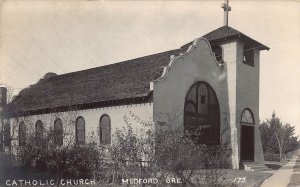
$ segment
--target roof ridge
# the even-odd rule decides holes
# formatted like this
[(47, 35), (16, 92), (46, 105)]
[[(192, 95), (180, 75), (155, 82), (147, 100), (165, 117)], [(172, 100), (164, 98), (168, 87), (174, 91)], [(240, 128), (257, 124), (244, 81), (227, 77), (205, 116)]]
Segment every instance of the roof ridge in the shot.
[(83, 72), (87, 71), (100, 69), (112, 66), (114, 66), (127, 63), (131, 63), (131, 62), (140, 60), (144, 58), (148, 58), (153, 57), (159, 55), (161, 55), (165, 53), (175, 52), (176, 51), (181, 49), (179, 48), (177, 49), (175, 49), (161, 52), (148, 55), (131, 59), (118, 62), (104, 65), (102, 66), (94, 67), (82, 70), (69, 72), (68, 73), (60, 74), (57, 75), (52, 77), (48, 78), (49, 80), (53, 78), (61, 77), (69, 75), (76, 73)]

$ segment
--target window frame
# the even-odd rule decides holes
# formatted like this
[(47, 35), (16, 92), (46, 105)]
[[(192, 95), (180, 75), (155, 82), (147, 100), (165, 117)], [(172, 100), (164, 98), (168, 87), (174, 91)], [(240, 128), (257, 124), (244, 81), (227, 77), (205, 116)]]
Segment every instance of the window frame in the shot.
[[(109, 115), (108, 114), (105, 114), (101, 115), (99, 122), (99, 140), (100, 144), (106, 145), (111, 144), (111, 119)], [(103, 118), (107, 117), (109, 121), (108, 128), (109, 134), (108, 138), (109, 137), (108, 141), (106, 141), (102, 135), (103, 135), (102, 132), (103, 132), (102, 129), (103, 131), (102, 123), (101, 123), (103, 119)]]
[[(59, 146), (63, 146), (63, 137), (64, 139), (63, 132), (64, 132), (62, 120), (60, 118), (56, 118), (53, 125), (54, 137), (54, 145)], [(60, 125), (59, 129), (58, 127), (57, 129), (57, 125)], [(58, 123), (59, 122), (61, 123)]]
[[(213, 88), (206, 82), (202, 81), (198, 81), (191, 86), (186, 94), (185, 98), (184, 109), (184, 129), (185, 133), (190, 130), (192, 130), (193, 126), (188, 124), (188, 119), (192, 120), (196, 120), (196, 128), (205, 128), (198, 126), (201, 121), (206, 121), (209, 123), (211, 122), (213, 117), (215, 117), (216, 123), (215, 125), (209, 124), (209, 129), (203, 131), (207, 135), (204, 135), (201, 140), (201, 136), (195, 132), (195, 135), (191, 134), (193, 136), (199, 141), (197, 142), (201, 144), (216, 145), (220, 144), (220, 125), (221, 127), (220, 118), (220, 107), (218, 99), (216, 94)], [(207, 93), (206, 98), (206, 102), (202, 104), (206, 106), (208, 111), (199, 112), (199, 104), (201, 101), (201, 96), (203, 96), (199, 93), (199, 89), (203, 84), (205, 87), (205, 92)], [(203, 138), (205, 136), (217, 136), (216, 140), (210, 140)], [(195, 112), (187, 111), (187, 106), (190, 105), (195, 109)], [(210, 103), (212, 100), (214, 104)], [(194, 91), (196, 91), (194, 96)]]
[(243, 63), (250, 66), (255, 67), (254, 53), (254, 49), (250, 48), (251, 47), (244, 46), (243, 49)]
[[(40, 120), (38, 120), (35, 125), (35, 139), (37, 144), (40, 144), (43, 139), (44, 131), (44, 123)], [(39, 126), (41, 127), (38, 127)]]
[[(83, 117), (81, 116), (80, 116), (76, 118), (75, 128), (75, 132), (76, 138), (75, 136), (76, 142), (77, 145), (81, 145), (85, 144), (85, 137), (86, 139), (85, 134), (85, 121)], [(79, 129), (82, 131), (83, 131), (83, 141), (79, 141), (78, 136), (79, 134), (77, 133), (81, 131), (78, 130), (78, 124), (79, 126), (78, 122), (80, 118), (81, 119), (83, 120), (83, 129)]]
[(223, 47), (219, 45), (214, 45), (210, 47), (212, 48), (211, 49), (215, 56), (216, 60), (218, 63), (223, 64), (224, 62), (224, 56)]
[[(246, 108), (242, 111), (240, 119), (240, 123), (243, 125), (255, 125), (255, 120), (252, 110), (250, 108)], [(244, 121), (243, 120), (243, 115), (244, 117), (245, 112), (249, 112), (250, 115), (253, 122), (253, 123), (246, 121), (248, 122)]]

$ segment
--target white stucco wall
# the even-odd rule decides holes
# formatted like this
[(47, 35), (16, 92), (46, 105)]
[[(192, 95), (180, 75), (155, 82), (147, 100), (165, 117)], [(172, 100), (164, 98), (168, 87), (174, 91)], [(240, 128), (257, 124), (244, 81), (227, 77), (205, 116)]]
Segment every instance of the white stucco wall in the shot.
[(231, 135), (230, 140), (231, 138), (231, 145), (232, 153), (231, 158), (232, 164), (232, 168), (236, 169), (239, 168), (239, 150), (240, 152), (239, 145), (239, 133), (236, 122), (237, 120), (236, 112), (237, 108), (237, 94), (236, 96), (237, 90), (237, 62), (237, 54), (240, 49), (238, 45), (239, 45), (238, 42), (234, 41), (227, 41), (229, 42), (222, 45), (224, 57), (223, 58), (225, 63), (224, 66), (224, 70), (226, 73), (226, 80), (223, 86), (225, 88), (222, 93), (223, 93), (223, 99), (226, 99), (228, 104), (228, 108), (226, 110), (227, 116), (226, 114), (226, 119), (227, 123), (230, 127)]
[(154, 120), (159, 127), (171, 120), (174, 121), (183, 128), (183, 120), (184, 104), (186, 95), (192, 85), (200, 80), (208, 83), (212, 87), (216, 94), (220, 105), (220, 114), (221, 130), (225, 128), (229, 129), (229, 134), (223, 138), (224, 142), (230, 140), (231, 156), (230, 160), (232, 168), (238, 169), (240, 161), (240, 122), (242, 111), (246, 108), (250, 108), (254, 114), (255, 122), (255, 162), (259, 163), (263, 162), (263, 155), (262, 148), (258, 126), (259, 114), (259, 51), (255, 50), (255, 66), (253, 67), (243, 63), (243, 43), (240, 41), (228, 41), (222, 44), (224, 64), (224, 68), (219, 68), (213, 53), (211, 52), (210, 45), (204, 38), (197, 41), (197, 46), (188, 52), (183, 54), (174, 60), (169, 66), (164, 76), (154, 82), (153, 86), (154, 90), (153, 96), (154, 108)]
[[(241, 150), (241, 128), (240, 123), (242, 112), (247, 108), (251, 110), (254, 116), (255, 121), (254, 132), (254, 162), (259, 163), (264, 163), (263, 153), (260, 134), (259, 129), (259, 65), (259, 50), (254, 49), (254, 66), (247, 65), (243, 61), (243, 51), (244, 43), (241, 41), (234, 42), (228, 42), (227, 44), (223, 44), (225, 65), (224, 69), (227, 73), (228, 91), (228, 101), (229, 105), (230, 121), (232, 131), (235, 131), (237, 135), (235, 140), (232, 140), (232, 147), (234, 151), (232, 157), (239, 158), (234, 161), (236, 166), (240, 160)], [(234, 136), (230, 137), (233, 138)]]
[[(15, 141), (13, 141), (13, 144), (18, 145), (18, 124), (23, 121), (27, 128), (28, 132), (34, 133), (35, 127), (35, 123), (39, 120), (43, 121), (45, 131), (46, 131), (53, 127), (55, 119), (60, 118), (62, 121), (65, 131), (70, 129), (73, 134), (75, 131), (75, 124), (76, 118), (80, 116), (84, 118), (85, 122), (85, 131), (86, 143), (96, 139), (96, 142), (99, 143), (99, 137), (97, 132), (99, 124), (100, 117), (105, 114), (109, 115), (111, 122), (111, 129), (112, 135), (116, 129), (120, 129), (127, 126), (124, 118), (126, 118), (133, 128), (138, 130), (145, 127), (141, 124), (144, 122), (148, 122), (148, 123), (153, 121), (153, 103), (143, 103), (143, 104), (121, 105), (123, 106), (108, 107), (92, 109), (72, 111), (68, 112), (63, 112), (47, 114), (29, 116), (9, 119), (11, 126), (11, 130), (14, 135)], [(68, 141), (68, 137), (64, 137), (64, 144)], [(94, 136), (90, 136), (94, 134)]]
[[(244, 43), (240, 42), (238, 47), (237, 60), (237, 95), (237, 106), (236, 110), (237, 124), (239, 135), (241, 131), (240, 123), (241, 117), (243, 110), (247, 108), (251, 110), (254, 116), (255, 123), (254, 126), (254, 161), (257, 163), (264, 163), (263, 151), (261, 142), (261, 138), (259, 128), (259, 85), (260, 71), (259, 50), (254, 49), (254, 66), (246, 65), (248, 64), (243, 63), (243, 54), (242, 50), (243, 48), (243, 44)], [(238, 136), (239, 138), (239, 146), (241, 146), (240, 141), (241, 143), (240, 137), (242, 136)], [(239, 155), (240, 157), (240, 152)]]
[[(228, 128), (228, 120), (230, 119), (230, 115), (228, 99), (228, 92), (233, 90), (228, 90), (227, 77), (227, 68), (220, 68), (216, 61), (214, 54), (211, 51), (210, 44), (205, 39), (201, 39), (196, 42), (196, 47), (187, 53), (184, 54), (175, 60), (174, 61), (168, 70), (165, 77), (158, 81), (154, 82), (154, 91), (153, 95), (154, 109), (154, 120), (159, 127), (165, 123), (169, 123), (168, 120), (176, 121), (176, 124), (171, 125), (180, 125), (183, 129), (184, 117), (184, 108), (185, 98), (191, 86), (196, 82), (203, 81), (209, 84), (215, 92), (220, 106), (220, 129), (228, 129), (227, 132), (223, 135), (223, 141), (233, 141), (230, 143), (236, 147), (237, 143), (236, 135), (232, 134), (232, 129)], [(229, 158), (233, 168), (237, 169), (239, 167), (238, 162), (238, 148), (231, 158)], [(230, 77), (231, 82), (235, 82), (235, 77)], [(234, 140), (230, 139), (230, 137), (236, 138)], [(231, 98), (235, 99), (235, 96)], [(235, 128), (235, 122), (233, 126)]]
[[(169, 122), (165, 120), (176, 118), (179, 125), (183, 125), (183, 118), (184, 104), (186, 95), (190, 88), (193, 84), (199, 81), (203, 81), (208, 83), (214, 90), (216, 94), (219, 101), (220, 106), (224, 106), (225, 105), (221, 99), (221, 82), (224, 81), (225, 73), (222, 69), (218, 67), (214, 55), (211, 51), (209, 44), (205, 39), (198, 40), (196, 48), (192, 49), (189, 53), (183, 55), (175, 60), (174, 61), (163, 79), (158, 81), (154, 81), (154, 91), (153, 95), (154, 111), (154, 121), (159, 122)], [(221, 107), (221, 115), (224, 108)], [(169, 117), (165, 117), (168, 113)]]

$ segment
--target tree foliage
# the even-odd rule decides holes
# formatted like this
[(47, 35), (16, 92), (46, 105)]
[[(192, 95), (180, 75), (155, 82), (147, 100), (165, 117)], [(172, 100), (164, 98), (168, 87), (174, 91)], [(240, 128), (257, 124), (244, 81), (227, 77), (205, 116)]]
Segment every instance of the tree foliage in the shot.
[(273, 112), (272, 117), (261, 123), (260, 126), (261, 139), (263, 147), (263, 150), (265, 154), (279, 154), (279, 157), (281, 161), (284, 159), (284, 155), (288, 153), (289, 152), (294, 151), (298, 147), (300, 143), (298, 139), (298, 136), (295, 136), (295, 127), (290, 125), (291, 124), (282, 122), (280, 118), (276, 116), (276, 112)]
[(155, 157), (155, 162), (157, 167), (159, 171), (165, 172), (165, 174), (171, 174), (176, 177), (180, 178), (183, 183), (189, 183), (190, 185), (201, 184), (212, 185), (219, 184), (224, 178), (226, 174), (224, 168), (228, 168), (229, 146), (227, 142), (223, 142), (217, 145), (210, 145), (200, 144), (192, 139), (190, 137), (188, 134), (184, 134), (180, 129), (170, 125), (168, 129), (156, 132), (155, 147), (156, 152)]

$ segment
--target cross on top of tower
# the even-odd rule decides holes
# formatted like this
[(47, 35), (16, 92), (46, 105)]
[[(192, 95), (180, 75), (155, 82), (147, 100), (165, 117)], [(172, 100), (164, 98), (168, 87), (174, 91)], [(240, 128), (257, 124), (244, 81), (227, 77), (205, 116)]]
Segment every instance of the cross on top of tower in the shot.
[(228, 26), (228, 12), (231, 11), (231, 7), (229, 6), (229, 2), (228, 1), (230, 0), (225, 0), (225, 3), (222, 3), (221, 8), (225, 9), (224, 10), (224, 26)]

